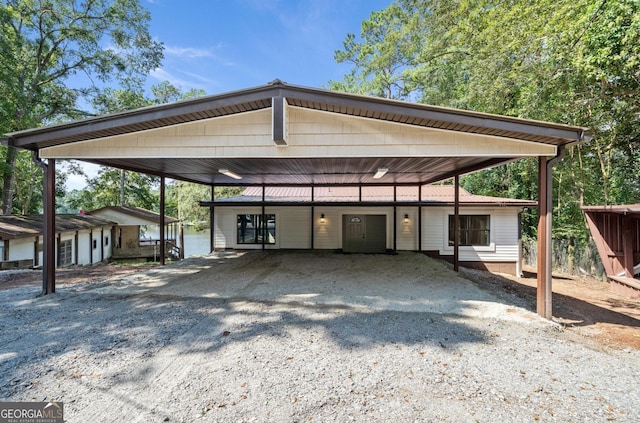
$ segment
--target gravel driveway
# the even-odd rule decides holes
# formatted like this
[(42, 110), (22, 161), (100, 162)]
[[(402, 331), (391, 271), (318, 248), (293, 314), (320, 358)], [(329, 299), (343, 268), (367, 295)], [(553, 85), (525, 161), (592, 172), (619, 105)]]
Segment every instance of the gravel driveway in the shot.
[(377, 255), (345, 255), (328, 252), (226, 252), (97, 283), (60, 287), (55, 295), (35, 299), (36, 287), (18, 288), (0, 292), (0, 401), (64, 401), (67, 422), (189, 422), (196, 421), (245, 422), (413, 421), (454, 422), (547, 421), (569, 422), (640, 421), (639, 351), (609, 349), (549, 322), (518, 306), (517, 298), (487, 290), (421, 254)]

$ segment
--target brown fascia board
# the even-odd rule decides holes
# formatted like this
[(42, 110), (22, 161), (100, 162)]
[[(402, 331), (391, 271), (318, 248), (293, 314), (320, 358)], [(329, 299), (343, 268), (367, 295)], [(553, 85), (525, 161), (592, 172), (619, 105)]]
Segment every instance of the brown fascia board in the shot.
[(52, 145), (66, 144), (65, 138), (75, 137), (85, 134), (85, 139), (90, 139), (92, 134), (99, 136), (100, 131), (113, 131), (118, 134), (138, 130), (124, 127), (146, 124), (150, 127), (159, 127), (197, 120), (186, 116), (214, 110), (267, 101), (270, 106), (272, 97), (282, 97), (300, 102), (305, 107), (322, 110), (324, 106), (332, 109), (336, 107), (367, 112), (391, 115), (391, 121), (399, 121), (404, 118), (411, 118), (436, 121), (477, 128), (480, 133), (484, 130), (503, 131), (530, 135), (547, 138), (549, 143), (557, 145), (574, 143), (582, 141), (587, 133), (586, 128), (523, 119), (421, 104), (285, 84), (279, 81), (275, 81), (267, 85), (167, 104), (149, 107), (51, 126), (10, 133), (7, 142), (16, 147), (36, 150), (57, 139)]
[[(268, 86), (204, 97), (156, 106), (151, 106), (134, 110), (105, 115), (72, 122), (15, 132), (7, 134), (10, 145), (20, 148), (35, 150), (42, 148), (41, 144), (53, 139), (62, 141), (52, 145), (59, 145), (69, 143), (63, 139), (84, 134), (94, 134), (103, 131), (116, 130), (127, 126), (155, 122), (154, 129), (175, 124), (174, 120), (195, 113), (202, 113), (207, 111), (267, 100), (271, 100), (272, 95), (266, 95), (271, 92), (278, 93), (273, 87)], [(198, 119), (184, 119), (184, 122), (194, 121)], [(135, 132), (135, 131), (121, 131), (120, 133)], [(89, 135), (86, 139), (92, 139)]]
[[(455, 202), (421, 201), (423, 202), (413, 201), (362, 201), (360, 202), (338, 201), (246, 201), (202, 200), (198, 203), (202, 207), (231, 207), (235, 206), (240, 207), (261, 206), (261, 205), (277, 207), (308, 206), (323, 207), (384, 207), (388, 206), (411, 207), (445, 207), (454, 206)], [(459, 206), (467, 208), (472, 207), (526, 207), (537, 208), (537, 202), (530, 202), (515, 203), (505, 202), (460, 202)]]
[(511, 117), (457, 109), (413, 103), (346, 93), (292, 86), (288, 86), (282, 89), (282, 95), (286, 98), (297, 98), (301, 100), (373, 111), (377, 112), (431, 120), (486, 129), (513, 132), (538, 136), (563, 139), (571, 142), (559, 144), (576, 143), (582, 141), (588, 132), (588, 128)]

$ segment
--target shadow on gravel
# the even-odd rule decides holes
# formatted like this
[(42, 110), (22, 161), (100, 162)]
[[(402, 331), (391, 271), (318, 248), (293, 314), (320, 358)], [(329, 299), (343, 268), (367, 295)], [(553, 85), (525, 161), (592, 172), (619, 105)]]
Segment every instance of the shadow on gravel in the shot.
[[(53, 374), (55, 378), (85, 380), (102, 377), (109, 369), (96, 367), (96, 363), (114, 363), (119, 360), (140, 362), (134, 366), (137, 371), (110, 375), (119, 383), (138, 383), (154, 371), (152, 357), (172, 351), (176, 360), (193, 353), (208, 353), (215, 361), (215, 353), (232, 343), (254, 343), (264, 339), (282, 339), (282, 354), (287, 354), (287, 341), (292, 333), (307, 330), (324, 333), (337, 347), (345, 349), (365, 349), (373, 345), (388, 344), (432, 346), (439, 349), (454, 349), (461, 344), (488, 342), (485, 334), (465, 323), (463, 318), (432, 313), (359, 310), (345, 306), (271, 302), (240, 299), (219, 299), (153, 295), (98, 295), (87, 292), (65, 292), (35, 299), (23, 295), (3, 304), (1, 329), (2, 341), (0, 348), (0, 400), (9, 400), (36, 382), (39, 374)], [(53, 398), (61, 393), (51, 392)]]

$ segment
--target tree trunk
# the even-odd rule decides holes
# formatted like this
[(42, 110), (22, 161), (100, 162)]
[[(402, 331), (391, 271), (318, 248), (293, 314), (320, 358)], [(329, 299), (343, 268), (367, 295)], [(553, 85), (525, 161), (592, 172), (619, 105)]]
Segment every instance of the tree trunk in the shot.
[(120, 206), (124, 207), (125, 205), (125, 170), (121, 168), (120, 175)]
[(8, 174), (6, 171), (3, 177), (2, 207), (3, 216), (12, 214), (13, 206), (13, 198), (15, 178), (16, 148), (10, 146), (8, 147), (7, 156), (5, 161), (7, 170), (8, 168), (9, 170)]

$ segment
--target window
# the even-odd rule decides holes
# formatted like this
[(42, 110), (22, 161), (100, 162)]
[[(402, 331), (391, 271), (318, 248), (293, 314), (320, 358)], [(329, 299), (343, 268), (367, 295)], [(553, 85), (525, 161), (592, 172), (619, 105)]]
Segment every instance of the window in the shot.
[(66, 266), (72, 264), (72, 241), (70, 240), (60, 241), (59, 247), (58, 260), (58, 266)]
[(242, 215), (237, 215), (237, 239), (238, 244), (262, 244), (264, 239), (264, 244), (275, 244), (276, 228), (275, 214), (258, 215), (260, 214), (244, 214)]
[[(490, 246), (490, 215), (459, 215), (459, 246)], [(454, 215), (449, 215), (449, 245), (454, 246)]]

